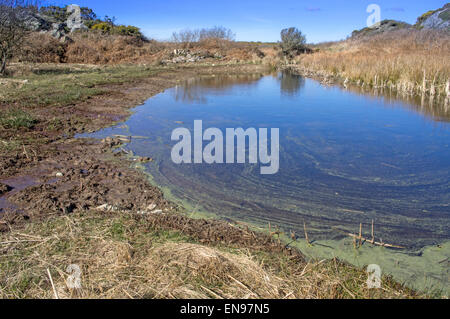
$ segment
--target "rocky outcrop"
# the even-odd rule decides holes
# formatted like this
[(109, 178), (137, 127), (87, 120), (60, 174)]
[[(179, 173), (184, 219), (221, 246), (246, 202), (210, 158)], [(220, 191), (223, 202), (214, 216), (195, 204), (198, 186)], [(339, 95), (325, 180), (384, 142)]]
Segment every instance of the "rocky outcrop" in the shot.
[(176, 64), (181, 63), (194, 63), (209, 57), (213, 57), (209, 52), (203, 53), (205, 52), (193, 52), (189, 50), (183, 49), (176, 49), (170, 54), (169, 59), (165, 60), (162, 61), (163, 64), (168, 64), (172, 63)]
[(358, 30), (353, 31), (351, 38), (359, 38), (397, 30), (402, 29), (414, 28), (419, 29), (427, 29), (450, 31), (450, 3), (447, 3), (445, 6), (439, 9), (429, 11), (418, 18), (415, 25), (411, 25), (405, 22), (393, 20), (383, 20), (378, 27), (369, 27)]
[(352, 34), (352, 38), (357, 38), (361, 37), (370, 36), (382, 33), (389, 32), (402, 29), (410, 28), (414, 27), (413, 26), (407, 23), (401, 21), (393, 20), (384, 20), (382, 21), (381, 21), (380, 25), (375, 27), (369, 27), (359, 30), (355, 30)]
[(450, 3), (447, 3), (444, 7), (437, 10), (427, 12), (418, 18), (416, 25), (418, 28), (425, 29), (436, 29), (441, 30), (450, 31)]
[[(21, 19), (24, 23), (26, 28), (31, 31), (38, 32), (47, 33), (54, 37), (63, 41), (70, 41), (69, 34), (76, 31), (81, 30), (88, 30), (81, 18), (73, 18), (69, 17), (66, 22), (59, 22), (51, 17), (42, 14), (38, 12), (30, 11), (24, 11), (20, 13), (22, 14)], [(68, 11), (69, 13), (78, 10), (80, 6), (74, 5), (70, 5)]]
[(49, 17), (42, 15), (39, 13), (32, 11), (21, 11), (20, 14), (20, 19), (24, 24), (27, 29), (31, 31), (41, 31), (48, 32), (53, 28), (53, 24), (57, 22), (55, 21)]

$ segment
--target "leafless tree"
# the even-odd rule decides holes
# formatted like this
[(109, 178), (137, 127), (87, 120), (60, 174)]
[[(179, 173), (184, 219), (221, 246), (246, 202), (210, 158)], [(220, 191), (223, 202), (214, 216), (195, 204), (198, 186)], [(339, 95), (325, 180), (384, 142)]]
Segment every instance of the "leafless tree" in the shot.
[(194, 30), (186, 29), (178, 32), (174, 32), (172, 36), (172, 40), (173, 42), (182, 44), (186, 47), (189, 47), (194, 43), (199, 41), (199, 30)]
[(211, 28), (205, 29), (201, 29), (199, 32), (199, 40), (201, 41), (211, 39), (225, 40), (232, 41), (234, 40), (235, 36), (231, 29), (228, 29), (224, 27), (220, 26), (216, 26)]
[(194, 43), (198, 42), (212, 39), (217, 40), (222, 40), (233, 41), (236, 35), (229, 29), (220, 26), (216, 26), (216, 27), (193, 30), (188, 29), (173, 33), (172, 38), (173, 42), (182, 44), (186, 47), (190, 47)]
[(38, 2), (30, 0), (0, 0), (0, 75), (6, 75), (6, 67), (7, 63), (12, 56), (14, 51), (19, 48), (27, 33), (26, 20), (29, 12), (37, 10)]

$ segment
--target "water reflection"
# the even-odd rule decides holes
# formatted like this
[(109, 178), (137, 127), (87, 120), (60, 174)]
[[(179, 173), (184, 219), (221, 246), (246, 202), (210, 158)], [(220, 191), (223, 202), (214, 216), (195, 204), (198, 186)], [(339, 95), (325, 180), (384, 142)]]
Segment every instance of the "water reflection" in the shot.
[(278, 74), (278, 80), (280, 83), (280, 88), (283, 95), (288, 96), (292, 96), (290, 97), (297, 95), (301, 89), (305, 86), (305, 78), (302, 76), (291, 73), (285, 72), (283, 72)]
[[(126, 123), (130, 130), (122, 133), (119, 128), (108, 129), (96, 134), (100, 137), (116, 134), (152, 137), (144, 140), (133, 140), (129, 147), (136, 155), (154, 157), (155, 162), (146, 166), (156, 183), (165, 187), (177, 198), (223, 217), (229, 217), (264, 224), (270, 221), (288, 230), (302, 231), (304, 221), (308, 222), (316, 238), (342, 236), (333, 231), (334, 226), (351, 231), (361, 223), (370, 224), (373, 218), (380, 227), (379, 233), (383, 240), (403, 245), (420, 246), (449, 238), (450, 202), (450, 125), (441, 119), (448, 120), (448, 110), (444, 104), (413, 98), (407, 103), (397, 94), (385, 91), (369, 92), (349, 88), (350, 92), (335, 86), (327, 88), (315, 81), (291, 74), (255, 74), (196, 78), (151, 99), (143, 106), (139, 107)], [(192, 130), (193, 121), (202, 118), (205, 127), (230, 128), (268, 127), (280, 128), (280, 173), (274, 176), (261, 176), (256, 165), (176, 165), (171, 161), (170, 153), (173, 143), (170, 139), (172, 131), (181, 124)], [(435, 124), (438, 117), (442, 122), (438, 129)]]
[(228, 94), (233, 88), (237, 86), (249, 88), (256, 85), (259, 80), (267, 74), (259, 73), (255, 74), (247, 74), (225, 75), (197, 77), (186, 80), (180, 85), (174, 88), (173, 93), (174, 98), (176, 101), (190, 103), (198, 103), (207, 104), (207, 94), (215, 96), (222, 96)]
[(384, 103), (387, 105), (395, 106), (399, 106), (421, 114), (432, 120), (446, 122), (450, 122), (450, 102), (448, 97), (438, 96), (430, 96), (425, 94), (421, 95), (414, 95), (403, 92), (395, 91), (386, 88), (370, 89), (365, 89), (358, 86), (348, 86), (348, 90), (359, 95), (370, 97), (374, 99), (378, 99), (382, 98)]

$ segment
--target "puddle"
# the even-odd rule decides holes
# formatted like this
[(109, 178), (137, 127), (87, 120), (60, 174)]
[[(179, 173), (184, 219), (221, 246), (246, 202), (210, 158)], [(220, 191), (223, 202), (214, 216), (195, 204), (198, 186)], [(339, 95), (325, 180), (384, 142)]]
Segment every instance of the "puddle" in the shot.
[(37, 179), (30, 176), (22, 176), (18, 177), (15, 177), (0, 181), (0, 182), (9, 186), (13, 189), (0, 197), (0, 216), (6, 212), (19, 212), (20, 208), (15, 205), (8, 200), (8, 198), (17, 193), (29, 187), (34, 186), (39, 184), (39, 181)]

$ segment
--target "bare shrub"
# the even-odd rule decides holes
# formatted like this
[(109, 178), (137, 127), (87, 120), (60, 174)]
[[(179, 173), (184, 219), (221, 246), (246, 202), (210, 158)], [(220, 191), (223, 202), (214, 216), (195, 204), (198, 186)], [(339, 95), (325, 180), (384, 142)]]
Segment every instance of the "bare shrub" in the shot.
[(194, 30), (186, 29), (178, 32), (174, 32), (172, 36), (172, 41), (176, 43), (181, 44), (186, 48), (191, 47), (192, 44), (199, 41), (199, 30)]
[(190, 48), (196, 43), (200, 43), (205, 46), (221, 46), (230, 42), (234, 41), (235, 35), (231, 30), (221, 26), (216, 26), (211, 28), (206, 28), (194, 30), (186, 29), (178, 32), (174, 32), (172, 36), (172, 42), (174, 42), (182, 45), (186, 48)]
[(37, 11), (37, 1), (25, 0), (0, 0), (0, 74), (5, 75), (6, 73), (6, 63), (12, 58), (14, 51), (18, 50), (27, 33), (26, 22), (26, 18), (29, 11)]
[(199, 41), (209, 40), (210, 39), (214, 39), (230, 41), (234, 41), (235, 37), (235, 35), (232, 31), (231, 29), (228, 29), (222, 26), (214, 26), (216, 27), (209, 28), (205, 28), (198, 31), (199, 35)]

